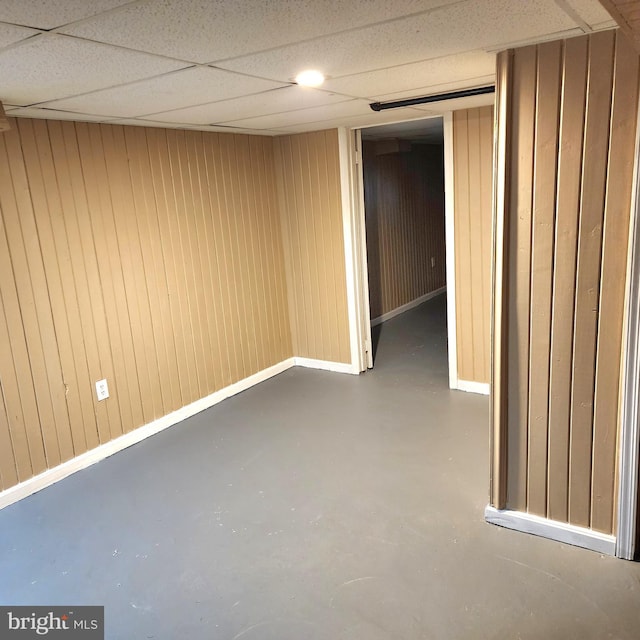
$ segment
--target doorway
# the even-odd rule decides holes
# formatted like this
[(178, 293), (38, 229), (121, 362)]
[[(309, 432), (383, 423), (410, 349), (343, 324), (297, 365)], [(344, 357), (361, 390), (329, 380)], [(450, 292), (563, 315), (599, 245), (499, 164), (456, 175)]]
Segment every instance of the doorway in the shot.
[(369, 319), (371, 323), (372, 356), (375, 361), (378, 342), (385, 322), (445, 292), (446, 279), (444, 152), (444, 131), (443, 118), (437, 117), (426, 120), (413, 121), (361, 129), (364, 208), (369, 299)]

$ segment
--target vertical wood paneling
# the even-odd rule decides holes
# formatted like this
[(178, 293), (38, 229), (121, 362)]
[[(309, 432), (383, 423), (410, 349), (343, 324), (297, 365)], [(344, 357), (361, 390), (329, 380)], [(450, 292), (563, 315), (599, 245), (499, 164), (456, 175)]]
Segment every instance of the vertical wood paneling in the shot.
[(624, 308), (626, 264), (626, 251), (620, 249), (627, 246), (629, 230), (628, 217), (620, 213), (630, 211), (634, 160), (633, 146), (628, 142), (634, 138), (636, 125), (637, 81), (640, 71), (640, 59), (625, 38), (618, 38), (615, 56), (610, 142), (609, 146), (601, 274), (599, 293), (599, 310), (595, 380), (595, 399), (593, 433), (593, 462), (591, 496), (591, 527), (602, 532), (614, 530), (615, 480), (620, 364), (622, 357), (622, 335), (623, 315), (619, 311)]
[(512, 116), (498, 126), (510, 130), (509, 237), (508, 337), (509, 341), (508, 393), (508, 452), (504, 464), (508, 473), (507, 507), (608, 533), (614, 530), (616, 452), (623, 314), (639, 72), (638, 56), (620, 32), (603, 32), (584, 37), (515, 50), (510, 93)]
[(538, 515), (546, 515), (547, 503), (547, 461), (550, 351), (551, 333), (552, 285), (555, 216), (555, 189), (557, 174), (560, 69), (562, 48), (558, 41), (540, 46), (538, 51), (535, 146), (534, 151), (534, 179), (532, 233), (530, 330), (530, 352), (535, 355), (529, 361), (529, 389), (528, 422), (537, 426), (529, 431), (528, 450), (529, 454), (527, 496), (529, 511)]
[[(95, 244), (101, 271), (102, 288), (105, 299), (111, 349), (115, 367), (113, 381), (121, 409), (121, 424), (111, 426), (114, 434), (118, 432), (125, 433), (143, 422), (140, 398), (140, 387), (137, 375), (133, 344), (133, 336), (126, 296), (125, 285), (126, 274), (123, 269), (120, 247), (116, 230), (116, 213), (111, 195), (101, 128), (92, 126), (88, 128), (89, 147), (83, 155), (83, 167), (88, 178), (87, 183), (89, 192), (95, 189), (100, 206), (92, 210), (92, 218), (96, 224)], [(104, 236), (99, 233), (102, 229)]]
[[(4, 223), (0, 228), (0, 297), (3, 313), (0, 317), (0, 380), (5, 408), (8, 421), (8, 429), (13, 449), (17, 480), (22, 481), (36, 474), (32, 462), (26, 420), (30, 417), (22, 406), (19, 379), (21, 369), (17, 366), (14, 353), (23, 350), (24, 334), (20, 317), (18, 312), (17, 296)], [(40, 448), (40, 443), (36, 441), (33, 446)], [(10, 474), (10, 467), (7, 467), (6, 475)], [(0, 208), (3, 214), (4, 221), (4, 210)]]
[[(29, 277), (28, 260), (21, 226), (19, 209), (10, 169), (10, 161), (17, 162), (20, 158), (9, 158), (6, 138), (16, 136), (16, 131), (11, 131), (0, 137), (0, 201), (5, 225), (0, 234), (0, 246), (3, 299), (16, 381), (15, 392), (8, 410), (13, 414), (20, 404), (22, 415), (20, 421), (27, 443), (27, 453), (32, 471), (37, 474), (45, 469), (47, 452), (55, 456), (55, 452), (45, 448), (52, 443), (49, 435), (46, 444), (39, 426), (41, 410), (44, 424), (52, 431), (53, 427), (45, 393), (40, 405), (37, 401), (38, 390), (42, 388), (42, 353), (39, 341), (35, 303)], [(29, 354), (30, 348), (34, 350), (33, 369)], [(8, 366), (8, 361), (3, 361), (2, 366)]]
[[(125, 384), (122, 345), (114, 287), (109, 271), (105, 267), (109, 266), (109, 246), (107, 238), (108, 225), (104, 219), (109, 209), (98, 186), (100, 182), (100, 175), (97, 165), (102, 159), (102, 152), (94, 150), (91, 139), (91, 129), (80, 123), (76, 127), (76, 136), (82, 169), (80, 176), (84, 179), (88, 210), (93, 214), (89, 216), (85, 210), (84, 217), (92, 230), (86, 232), (87, 237), (91, 236), (94, 248), (97, 272), (93, 274), (94, 282), (100, 282), (100, 286), (92, 288), (92, 294), (97, 304), (96, 323), (96, 330), (99, 336), (108, 336), (108, 340), (97, 340), (100, 351), (100, 369), (103, 375), (118, 392), (107, 405), (110, 439), (123, 434), (123, 425), (132, 425), (128, 386)], [(56, 324), (64, 331), (64, 321), (62, 315)], [(103, 432), (100, 437), (102, 441), (108, 440)], [(29, 121), (20, 121), (20, 126), (25, 122), (28, 126)], [(23, 149), (25, 137), (23, 133)]]
[(344, 246), (337, 130), (278, 137), (275, 141), (275, 153), (288, 287), (293, 349), (296, 356), (345, 363), (350, 361)]
[[(29, 198), (25, 168), (19, 152), (19, 140), (17, 135), (7, 135), (5, 139), (10, 173), (14, 187), (16, 212), (19, 217), (19, 225), (24, 246), (25, 270), (19, 266), (19, 253), (16, 249), (13, 254), (16, 282), (30, 361), (40, 420), (46, 427), (43, 432), (47, 464), (57, 464), (63, 459), (69, 458), (73, 453), (68, 430), (61, 428), (62, 452), (58, 436), (58, 425), (68, 424), (68, 416), (64, 402), (60, 367), (57, 361), (57, 345), (51, 322), (51, 310), (48, 300), (47, 286), (32, 205)], [(7, 227), (8, 234), (17, 227), (14, 223)], [(21, 240), (14, 237), (13, 242)]]
[[(0, 139), (0, 487), (5, 488), (291, 356), (280, 212), (278, 208), (272, 139), (65, 122), (19, 120)], [(109, 383), (110, 399), (97, 403), (94, 383), (105, 376)], [(342, 305), (347, 330), (345, 301)]]
[[(439, 288), (445, 285), (444, 197), (443, 154), (442, 146), (413, 144), (409, 152), (376, 154), (378, 143), (365, 140), (363, 147), (365, 212), (371, 317), (376, 318)], [(435, 267), (431, 267), (431, 258), (435, 258)]]
[(160, 234), (163, 249), (165, 273), (167, 280), (167, 293), (170, 305), (171, 325), (174, 347), (176, 353), (179, 389), (182, 404), (188, 404), (191, 400), (196, 383), (195, 368), (193, 364), (193, 343), (190, 336), (189, 315), (189, 307), (186, 295), (184, 264), (184, 258), (180, 241), (171, 156), (173, 150), (169, 145), (166, 130), (150, 130), (146, 132), (151, 164), (151, 174), (155, 192)]
[[(73, 270), (77, 273), (79, 269), (83, 270), (87, 280), (78, 285), (87, 293), (78, 295), (84, 299), (84, 314), (83, 325), (86, 336), (86, 343), (89, 347), (87, 354), (90, 365), (90, 375), (96, 379), (107, 378), (113, 380), (114, 376), (109, 340), (102, 340), (101, 336), (108, 336), (104, 302), (96, 253), (92, 219), (89, 213), (89, 201), (87, 185), (80, 160), (76, 127), (71, 123), (66, 122), (61, 125), (64, 153), (68, 166), (69, 184), (77, 217), (77, 228), (79, 247), (78, 253), (82, 256), (82, 262)], [(108, 442), (111, 438), (112, 424), (117, 424), (120, 418), (118, 397), (114, 395), (113, 401), (100, 403), (95, 407), (96, 423), (99, 442)], [(118, 435), (119, 429), (114, 426), (112, 431)], [(75, 280), (80, 283), (79, 277)]]
[(513, 71), (513, 131), (510, 157), (511, 163), (512, 187), (510, 205), (513, 218), (510, 226), (509, 283), (509, 315), (511, 319), (508, 338), (509, 400), (508, 413), (509, 435), (508, 452), (510, 467), (507, 489), (507, 495), (510, 506), (517, 510), (525, 510), (527, 503), (527, 460), (528, 446), (527, 429), (529, 386), (529, 328), (532, 208), (533, 192), (533, 149), (535, 130), (537, 48), (532, 46), (520, 50), (514, 60)]
[[(165, 326), (170, 327), (170, 322), (162, 302), (162, 297), (166, 298), (167, 290), (163, 275), (162, 264), (158, 262), (157, 248), (159, 241), (157, 223), (154, 219), (155, 200), (152, 185), (150, 164), (146, 146), (144, 129), (134, 127), (124, 128), (125, 142), (130, 159), (129, 168), (132, 183), (141, 186), (132, 192), (135, 211), (135, 219), (141, 251), (148, 296), (143, 302), (148, 305), (150, 313), (149, 319), (155, 350), (155, 369), (158, 373), (158, 378), (154, 389), (155, 413), (166, 413), (166, 407), (179, 403), (179, 396), (174, 396), (172, 390), (175, 374), (170, 365), (166, 342)], [(173, 372), (168, 376), (159, 376), (160, 371)]]
[[(479, 370), (483, 372), (487, 371), (489, 365), (487, 361), (486, 340), (488, 325), (485, 318), (483, 301), (487, 289), (485, 279), (486, 273), (485, 264), (489, 256), (488, 252), (483, 251), (483, 216), (470, 214), (469, 219), (469, 262), (473, 267), (470, 274), (471, 309), (475, 312), (472, 316), (471, 327), (473, 345), (479, 345), (478, 349), (473, 348), (472, 355), (474, 362), (474, 372), (473, 381), (479, 376), (475, 369), (476, 362)], [(481, 136), (481, 112), (478, 108), (467, 112), (469, 166), (474, 168), (469, 171), (469, 183), (468, 192), (470, 197), (479, 202), (481, 206), (487, 204), (481, 202), (482, 189), (481, 176), (482, 161), (481, 152), (482, 147)]]
[[(342, 209), (341, 179), (337, 130), (328, 133), (327, 143), (319, 146), (323, 160), (320, 175), (321, 180), (326, 179), (328, 185), (336, 185), (335, 188), (326, 188), (321, 182), (320, 195), (326, 196), (326, 202), (327, 210), (334, 212), (330, 219), (331, 239), (326, 255), (331, 264), (330, 271), (333, 277), (330, 282), (330, 289), (335, 301), (332, 316), (336, 332), (334, 337), (336, 351), (342, 354), (345, 361), (351, 362), (351, 348), (346, 295), (342, 294), (346, 287), (346, 268), (344, 256), (344, 243)], [(343, 238), (339, 243), (338, 238)]]
[(453, 115), (454, 231), (457, 360), (458, 378), (467, 381), (489, 383), (490, 370), (491, 260), (493, 150), (493, 136), (494, 120), (492, 107), (483, 107), (474, 109), (455, 111)]
[[(100, 129), (104, 154), (108, 188), (113, 208), (114, 227), (121, 264), (116, 266), (123, 274), (125, 308), (124, 323), (129, 324), (131, 335), (133, 369), (129, 378), (135, 380), (139, 392), (133, 403), (134, 413), (134, 427), (154, 419), (152, 387), (147, 361), (151, 327), (144, 324), (144, 300), (147, 294), (140, 257), (139, 241), (137, 235), (134, 207), (122, 127), (102, 125)], [(129, 211), (129, 215), (118, 214)]]
[(592, 451), (596, 344), (598, 325), (598, 299), (605, 193), (607, 173), (614, 53), (614, 31), (594, 35), (590, 37), (583, 167), (578, 241), (573, 358), (571, 408), (571, 424), (569, 492), (569, 522), (582, 526), (590, 526), (591, 461)]
[(573, 333), (573, 308), (575, 292), (577, 235), (580, 198), (580, 183), (583, 149), (584, 119), (584, 106), (586, 97), (587, 37), (568, 40), (563, 45), (563, 57), (556, 208), (555, 247), (553, 273), (553, 294), (548, 436), (548, 518), (565, 522), (568, 516), (568, 507), (571, 377)]
[(14, 453), (9, 425), (9, 419), (7, 413), (2, 389), (0, 389), (0, 489), (7, 488), (18, 483), (18, 478)]
[(471, 204), (474, 200), (470, 193), (471, 154), (468, 121), (468, 110), (453, 112), (453, 127), (454, 196), (454, 238), (456, 314), (456, 342), (458, 378), (474, 380), (476, 375), (474, 366), (475, 354), (473, 339), (473, 314), (468, 312), (473, 308), (472, 270), (474, 266), (471, 257), (471, 217), (478, 212), (473, 210)]

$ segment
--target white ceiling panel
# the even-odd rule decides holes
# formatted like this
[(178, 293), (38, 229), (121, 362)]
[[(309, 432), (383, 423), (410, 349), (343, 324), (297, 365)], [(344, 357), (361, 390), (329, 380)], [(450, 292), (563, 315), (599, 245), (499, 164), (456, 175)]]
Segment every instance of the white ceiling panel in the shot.
[(58, 35), (47, 34), (34, 37), (17, 46), (0, 53), (0, 99), (24, 106), (103, 88), (174, 70), (181, 67), (181, 63), (158, 57)]
[(1, 0), (0, 5), (0, 20), (41, 29), (50, 29), (82, 19), (127, 3), (132, 0)]
[(577, 24), (554, 3), (547, 0), (514, 1), (510, 0), (469, 0), (435, 10), (427, 14), (353, 31), (347, 37), (336, 35), (224, 62), (217, 66), (250, 74), (285, 81), (304, 68), (316, 68), (332, 78), (469, 51), (494, 47), (504, 43), (527, 41), (548, 33), (550, 23), (558, 31), (571, 31)]
[(374, 98), (374, 97), (417, 88), (460, 82), (472, 81), (477, 78), (495, 75), (495, 55), (481, 51), (474, 51), (440, 58), (343, 77), (328, 80), (322, 87), (356, 97)]
[(601, 26), (605, 24), (616, 25), (611, 17), (598, 0), (559, 0), (560, 6), (567, 5), (569, 9), (575, 11), (591, 28), (597, 25)]
[(374, 2), (347, 0), (320, 1), (314, 0), (289, 0), (278, 4), (272, 1), (258, 0), (147, 0), (123, 8), (110, 14), (63, 29), (65, 33), (196, 62), (205, 63), (267, 49), (290, 43), (423, 11), (442, 5), (455, 3), (457, 0), (395, 0), (391, 2)]
[(369, 114), (361, 114), (356, 117), (350, 116), (345, 116), (308, 123), (300, 123), (284, 127), (280, 127), (280, 131), (289, 133), (320, 130), (341, 127), (352, 127), (373, 126), (388, 123), (411, 120), (424, 119), (428, 114), (411, 108), (405, 108), (377, 113), (369, 110)]
[(265, 128), (278, 129), (295, 124), (308, 123), (346, 117), (351, 118), (372, 113), (368, 101), (356, 99), (331, 105), (254, 118), (231, 121), (226, 124), (259, 129)]
[(397, 100), (430, 95), (461, 90), (468, 88), (484, 86), (494, 84), (495, 80), (495, 74), (484, 76), (467, 80), (424, 87), (419, 87), (399, 92), (395, 92), (390, 94), (384, 94), (373, 96), (372, 101), (382, 101)]
[(0, 49), (30, 37), (38, 33), (38, 31), (31, 29), (13, 25), (0, 23)]
[(191, 107), (174, 111), (153, 114), (150, 118), (174, 122), (185, 122), (193, 124), (207, 124), (223, 122), (302, 109), (345, 101), (349, 99), (343, 96), (313, 89), (294, 86), (290, 86), (278, 89), (236, 99)]
[(117, 118), (115, 119), (104, 120), (105, 124), (139, 126), (157, 128), (191, 129), (191, 126), (152, 120), (141, 120), (134, 118)]
[(216, 126), (199, 126), (193, 128), (198, 130), (207, 132), (225, 133), (240, 134), (255, 135), (270, 136), (281, 135), (283, 132), (276, 130), (261, 129), (261, 130), (238, 127)]
[(285, 84), (271, 81), (252, 78), (242, 75), (209, 67), (192, 67), (164, 75), (122, 86), (46, 103), (46, 106), (90, 114), (107, 114), (111, 116), (132, 117), (156, 113), (160, 104), (166, 110), (232, 98), (250, 93), (281, 87)]
[[(11, 109), (7, 109), (7, 115), (14, 117), (20, 117), (42, 119), (69, 120), (78, 120), (78, 114), (69, 112), (33, 107), (18, 107)], [(96, 122), (104, 120), (104, 117), (86, 115), (81, 119), (84, 121), (92, 121)]]
[[(408, 120), (423, 119), (427, 117), (440, 116), (450, 111), (492, 105), (494, 104), (494, 94), (481, 95), (415, 106), (391, 109), (378, 112), (374, 112), (368, 107), (368, 103), (364, 102), (369, 109), (365, 111), (358, 111), (354, 108), (352, 113), (336, 113), (326, 112), (327, 118), (321, 118), (313, 122), (293, 122), (289, 125), (279, 124), (273, 124), (272, 128), (290, 132), (299, 131), (307, 131), (338, 127), (354, 127), (373, 126), (378, 124), (402, 122)], [(257, 119), (250, 124), (258, 129), (263, 122)], [(362, 104), (364, 101), (356, 101)]]

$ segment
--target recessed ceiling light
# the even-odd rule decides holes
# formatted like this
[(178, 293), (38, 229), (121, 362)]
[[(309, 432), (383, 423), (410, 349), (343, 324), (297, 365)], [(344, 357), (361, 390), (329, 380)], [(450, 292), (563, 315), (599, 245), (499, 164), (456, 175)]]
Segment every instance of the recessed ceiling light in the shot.
[(295, 81), (298, 85), (311, 87), (315, 87), (320, 86), (324, 82), (325, 78), (323, 74), (319, 71), (315, 70), (306, 70), (301, 72), (295, 77)]

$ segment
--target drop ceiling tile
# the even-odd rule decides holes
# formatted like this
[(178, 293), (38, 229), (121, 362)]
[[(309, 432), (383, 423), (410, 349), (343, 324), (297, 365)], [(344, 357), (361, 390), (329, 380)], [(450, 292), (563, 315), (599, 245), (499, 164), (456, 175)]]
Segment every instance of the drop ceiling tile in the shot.
[(418, 87), (434, 86), (458, 81), (463, 82), (479, 77), (495, 75), (495, 55), (481, 51), (473, 51), (425, 61), (332, 79), (325, 82), (323, 88), (358, 97), (373, 98), (377, 96), (400, 92), (406, 92)]
[[(312, 122), (297, 121), (293, 120), (288, 124), (272, 123), (271, 127), (291, 133), (305, 131), (317, 131), (323, 129), (332, 129), (338, 127), (370, 127), (381, 124), (423, 119), (429, 117), (440, 116), (453, 110), (466, 109), (493, 104), (494, 94), (436, 102), (423, 106), (405, 107), (375, 112), (371, 110), (366, 101), (367, 111), (359, 111), (354, 109), (352, 113), (336, 113), (326, 112), (320, 115), (326, 116)], [(253, 121), (250, 125), (257, 127), (265, 123)]]
[(64, 36), (47, 34), (34, 37), (17, 46), (0, 53), (0, 85), (3, 99), (23, 106), (69, 96), (128, 82), (178, 69), (184, 65), (176, 61)]
[(316, 122), (340, 118), (353, 119), (359, 116), (367, 115), (372, 113), (367, 101), (356, 99), (335, 104), (272, 115), (227, 122), (226, 124), (230, 125), (260, 129), (264, 128), (275, 129), (285, 128), (293, 125)]
[(572, 9), (592, 28), (597, 26), (601, 29), (604, 24), (609, 23), (613, 26), (615, 23), (611, 17), (598, 0), (562, 0)]
[(104, 120), (104, 117), (100, 117), (92, 115), (68, 112), (42, 108), (32, 107), (20, 107), (12, 109), (7, 109), (7, 115), (14, 117), (20, 117), (40, 119), (48, 119), (63, 120), (96, 122)]
[(177, 109), (190, 105), (222, 100), (284, 86), (284, 84), (250, 77), (209, 67), (192, 67), (160, 76), (113, 88), (46, 103), (50, 107), (96, 114), (103, 114), (113, 117), (131, 117), (152, 114), (162, 106), (163, 110)]
[(344, 101), (350, 99), (343, 96), (317, 90), (295, 86), (286, 87), (231, 100), (196, 106), (178, 110), (154, 114), (148, 117), (153, 119), (177, 122), (188, 122), (192, 124), (206, 124), (217, 123), (290, 111)]
[(36, 30), (10, 24), (4, 24), (0, 22), (0, 49), (30, 37), (38, 33)]
[(370, 110), (368, 114), (361, 114), (357, 116), (352, 116), (332, 118), (309, 123), (300, 123), (279, 127), (280, 131), (291, 133), (329, 129), (340, 127), (355, 128), (409, 120), (420, 120), (425, 118), (427, 114), (411, 108), (404, 108), (386, 112), (382, 112), (376, 113)]
[(245, 134), (250, 135), (271, 136), (280, 135), (281, 131), (277, 130), (263, 129), (255, 129), (236, 127), (214, 126), (198, 126), (191, 128), (196, 130), (220, 133)]
[(36, 28), (50, 29), (82, 19), (127, 3), (132, 0), (65, 0), (61, 1), (41, 0), (3, 0), (0, 4), (0, 21), (4, 21)]
[(501, 44), (530, 40), (553, 32), (556, 37), (575, 28), (575, 22), (551, 0), (528, 0), (524, 2), (509, 0), (469, 0), (435, 10), (429, 13), (349, 32), (348, 36), (334, 35), (220, 63), (217, 66), (254, 75), (287, 81), (303, 68), (316, 68), (324, 72), (329, 78), (352, 74), (480, 49), (499, 48)]
[(335, 0), (331, 2), (312, 0), (290, 0), (280, 3), (251, 0), (148, 0), (126, 6), (105, 16), (100, 16), (63, 29), (65, 33), (196, 62), (205, 63), (258, 51), (380, 21), (394, 19), (400, 16), (428, 10), (441, 5), (454, 3), (458, 0), (407, 0), (356, 2), (352, 0)]
[(190, 129), (193, 127), (186, 126), (176, 123), (171, 123), (149, 120), (142, 120), (134, 118), (117, 118), (113, 119), (108, 119), (104, 120), (104, 124), (135, 126), (171, 129)]

